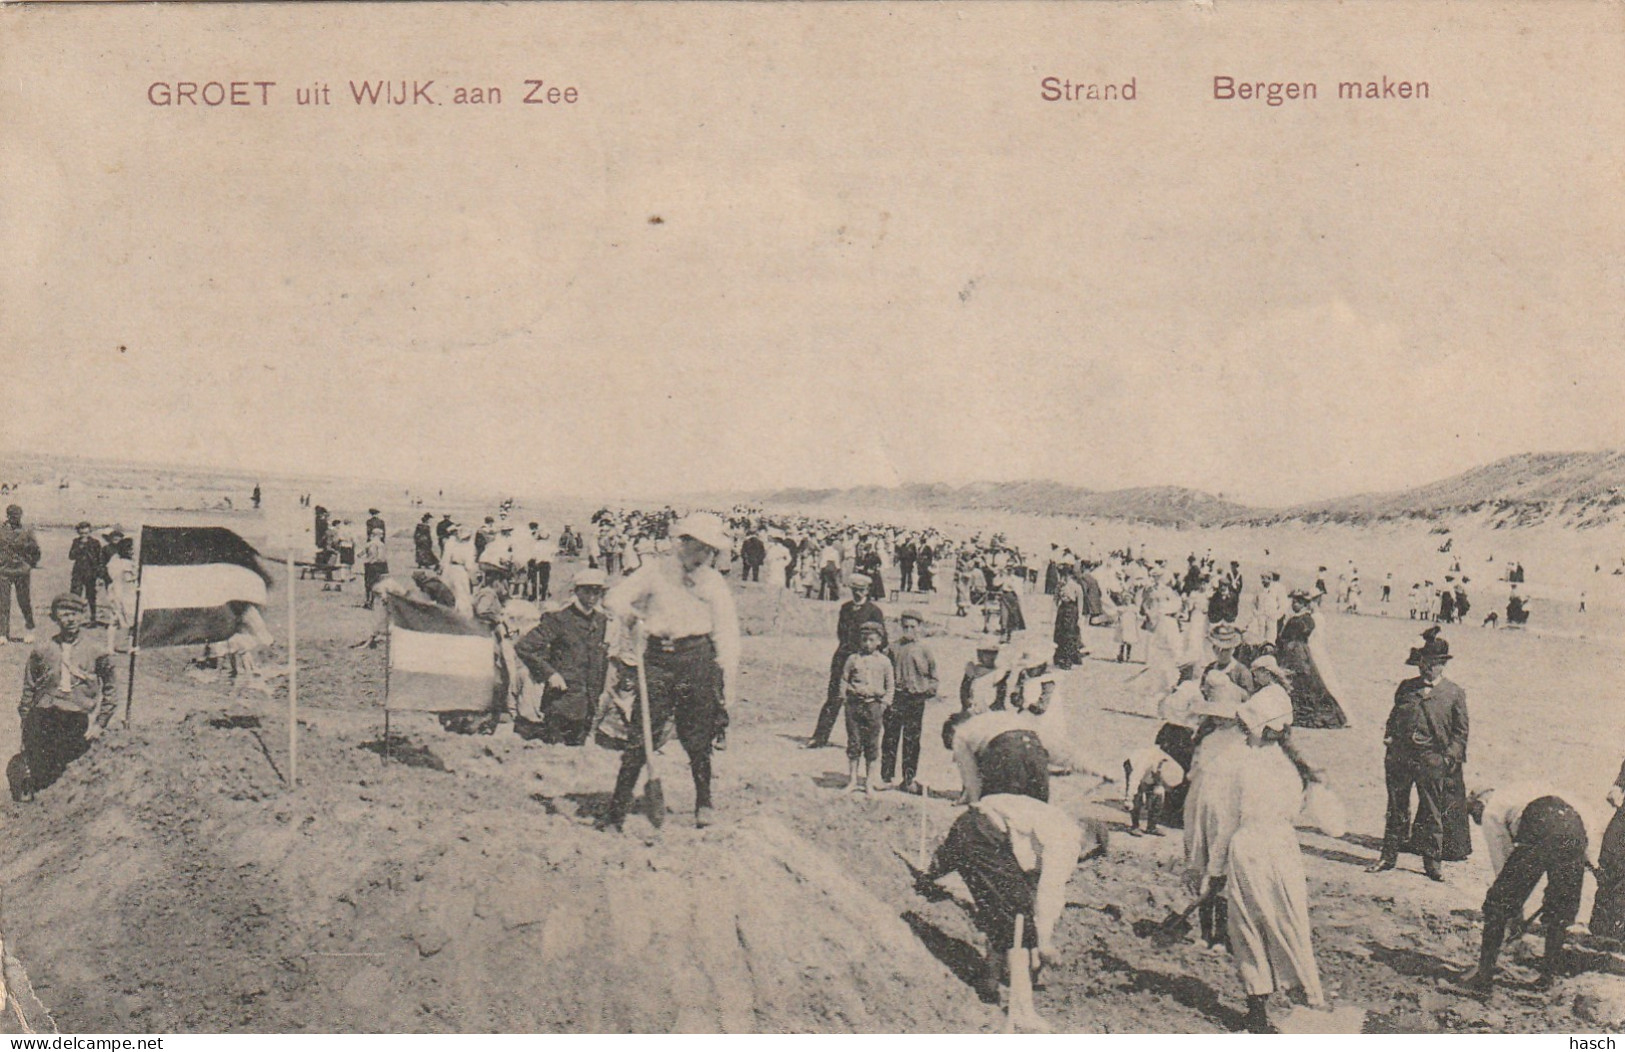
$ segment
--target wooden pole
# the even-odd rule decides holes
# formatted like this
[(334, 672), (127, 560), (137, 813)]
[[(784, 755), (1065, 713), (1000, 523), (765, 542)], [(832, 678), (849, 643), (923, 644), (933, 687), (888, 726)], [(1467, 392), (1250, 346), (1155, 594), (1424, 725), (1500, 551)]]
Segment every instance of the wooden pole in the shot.
[(385, 602), (386, 623), (385, 664), (385, 686), (384, 745), (381, 762), (385, 765), (389, 762), (391, 745), (389, 695), (393, 625), (388, 613), (387, 596)]
[(142, 581), (144, 573), (144, 564), (138, 561), (138, 573), (133, 615), (134, 624), (132, 628), (130, 652), (127, 680), (127, 692), (124, 719), (124, 726), (127, 731), (131, 722), (131, 713), (133, 702), (133, 694), (137, 665), (137, 656), (139, 652)]
[(290, 536), (287, 552), (287, 563), (288, 641), (288, 671), (287, 675), (289, 698), (288, 729), (289, 741), (289, 787), (297, 787), (298, 779), (297, 713), (298, 705), (297, 659), (296, 574), (293, 544)]

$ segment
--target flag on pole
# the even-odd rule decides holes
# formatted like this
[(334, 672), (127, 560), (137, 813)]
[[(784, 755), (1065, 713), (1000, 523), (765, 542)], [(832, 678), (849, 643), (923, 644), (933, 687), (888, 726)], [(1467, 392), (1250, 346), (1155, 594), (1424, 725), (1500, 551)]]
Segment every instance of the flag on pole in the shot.
[(237, 630), (239, 618), (233, 602), (265, 606), (270, 578), (255, 548), (232, 531), (221, 527), (147, 527), (142, 528), (140, 549), (138, 646), (147, 648), (216, 642), (230, 638)]
[(494, 706), (495, 640), (489, 628), (451, 608), (417, 602), (401, 596), (384, 596), (389, 624), (388, 673), (385, 708), (398, 711), (447, 712), (487, 711)]

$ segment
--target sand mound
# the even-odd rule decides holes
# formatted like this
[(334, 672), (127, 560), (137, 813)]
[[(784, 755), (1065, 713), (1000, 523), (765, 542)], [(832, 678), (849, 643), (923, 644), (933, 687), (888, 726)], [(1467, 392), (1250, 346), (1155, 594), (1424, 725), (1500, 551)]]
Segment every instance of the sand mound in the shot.
[(32, 805), (14, 806), (10, 834), (0, 852), (7, 945), (29, 968), (39, 997), (64, 1030), (553, 1031), (930, 1031), (977, 1029), (995, 1022), (889, 909), (805, 840), (767, 815), (701, 833), (672, 822), (658, 839), (597, 834), (562, 801), (525, 789), (540, 776), (509, 769), (492, 778), (480, 766), (502, 766), (502, 757), (475, 739), (437, 739), (430, 744), (453, 755), (449, 772), (382, 764), (355, 734), (312, 728), (305, 761), (322, 779), (290, 795), (281, 787), (277, 756), (251, 718), (195, 714), (178, 724), (113, 736)]

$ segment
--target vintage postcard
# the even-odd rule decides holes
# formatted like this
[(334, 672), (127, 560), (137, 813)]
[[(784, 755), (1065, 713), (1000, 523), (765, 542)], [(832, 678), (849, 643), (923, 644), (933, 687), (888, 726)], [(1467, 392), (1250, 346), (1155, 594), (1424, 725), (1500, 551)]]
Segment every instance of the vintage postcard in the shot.
[(36, 1034), (367, 1033), (1607, 1033), (1625, 1026), (1625, 492), (1625, 27), (1618, 2), (943, 3), (0, 4), (0, 693), (0, 760), (7, 761), (0, 876), (5, 1031)]

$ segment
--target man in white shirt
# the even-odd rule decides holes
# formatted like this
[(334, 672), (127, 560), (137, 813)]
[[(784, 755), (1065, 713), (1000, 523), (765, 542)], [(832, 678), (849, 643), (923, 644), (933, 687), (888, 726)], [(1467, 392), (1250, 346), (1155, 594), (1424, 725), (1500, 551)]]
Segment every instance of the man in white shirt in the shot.
[[(704, 829), (712, 820), (711, 755), (718, 731), (726, 725), (726, 711), (739, 684), (740, 632), (734, 600), (722, 575), (709, 564), (717, 553), (729, 550), (731, 543), (722, 521), (712, 514), (697, 513), (675, 523), (670, 531), (678, 540), (670, 556), (652, 557), (608, 592), (604, 600), (605, 610), (645, 640), (642, 655), (649, 695), (646, 699), (657, 740), (664, 722), (674, 719), (676, 733), (689, 758), (694, 783), (696, 825)], [(624, 753), (610, 807), (602, 825), (619, 829), (629, 811), (637, 778), (646, 759), (640, 735)]]
[(1540, 965), (1540, 986), (1549, 986), (1559, 973), (1567, 929), (1578, 916), (1589, 847), (1585, 825), (1577, 809), (1557, 792), (1545, 786), (1526, 784), (1478, 791), (1469, 801), (1469, 812), (1482, 826), (1496, 877), (1483, 903), (1484, 930), (1478, 967), (1460, 980), (1467, 987), (1485, 993), (1492, 989), (1498, 955), (1509, 923), (1522, 925), (1524, 904), (1544, 875), (1547, 882), (1541, 909), (1545, 927), (1545, 952)]

